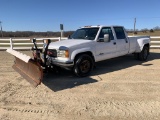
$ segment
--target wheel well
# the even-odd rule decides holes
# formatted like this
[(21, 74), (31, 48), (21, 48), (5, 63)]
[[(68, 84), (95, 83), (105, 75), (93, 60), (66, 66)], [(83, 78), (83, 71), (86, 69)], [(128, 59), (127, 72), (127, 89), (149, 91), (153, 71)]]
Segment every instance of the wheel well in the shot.
[(143, 45), (146, 46), (149, 48), (151, 46), (148, 44)]
[(78, 57), (83, 54), (86, 54), (92, 57), (95, 63), (95, 59), (92, 53), (93, 52), (88, 51), (86, 52), (78, 53), (75, 57), (74, 61), (77, 60)]
[(148, 54), (150, 54), (150, 45), (148, 44), (143, 45), (147, 47), (148, 47)]

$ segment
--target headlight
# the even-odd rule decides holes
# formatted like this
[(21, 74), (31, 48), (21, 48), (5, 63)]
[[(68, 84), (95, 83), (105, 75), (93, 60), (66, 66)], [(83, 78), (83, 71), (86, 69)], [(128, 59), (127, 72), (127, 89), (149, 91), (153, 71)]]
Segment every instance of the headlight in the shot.
[(57, 57), (63, 57), (68, 58), (69, 56), (69, 51), (67, 50), (58, 50), (57, 53)]

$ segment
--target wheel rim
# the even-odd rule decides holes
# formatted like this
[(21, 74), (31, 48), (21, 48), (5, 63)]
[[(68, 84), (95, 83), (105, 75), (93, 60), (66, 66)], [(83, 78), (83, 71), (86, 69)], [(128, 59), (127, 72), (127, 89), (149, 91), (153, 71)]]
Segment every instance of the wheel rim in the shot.
[(145, 60), (147, 58), (148, 54), (148, 50), (146, 48), (144, 51), (144, 55), (143, 53)]
[(90, 61), (86, 60), (82, 61), (82, 63), (80, 65), (80, 69), (82, 73), (87, 73), (90, 69), (90, 65), (91, 67)]

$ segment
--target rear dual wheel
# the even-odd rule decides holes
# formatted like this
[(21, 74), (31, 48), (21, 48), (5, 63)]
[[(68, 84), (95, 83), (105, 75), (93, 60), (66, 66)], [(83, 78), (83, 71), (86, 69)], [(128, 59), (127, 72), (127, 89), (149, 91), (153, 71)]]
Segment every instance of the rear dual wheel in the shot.
[(146, 46), (145, 45), (140, 53), (135, 53), (134, 55), (135, 59), (143, 61), (146, 61), (148, 57), (149, 53), (149, 47)]

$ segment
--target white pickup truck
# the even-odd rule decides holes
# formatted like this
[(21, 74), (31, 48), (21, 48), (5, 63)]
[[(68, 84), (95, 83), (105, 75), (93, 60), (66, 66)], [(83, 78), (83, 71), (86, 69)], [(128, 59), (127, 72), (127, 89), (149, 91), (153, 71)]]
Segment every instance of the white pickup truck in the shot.
[[(33, 53), (34, 58), (31, 57), (17, 51), (10, 49), (6, 51), (10, 53), (15, 56), (15, 61), (13, 67), (13, 69), (19, 73), (28, 81), (35, 87), (41, 84), (43, 77), (43, 71), (49, 71), (50, 69), (55, 70), (59, 66), (67, 69), (71, 69), (77, 76), (84, 77), (90, 74), (96, 62), (124, 55), (133, 53), (136, 59), (144, 61), (148, 58), (150, 46), (150, 37), (146, 36), (138, 37), (128, 37), (124, 27), (120, 26), (86, 26), (81, 28), (76, 31), (66, 40), (54, 42), (52, 44), (50, 40), (44, 40), (44, 51), (38, 48), (36, 43), (36, 39), (31, 40), (34, 44)], [(42, 52), (42, 57), (40, 56)]]
[(95, 62), (96, 62), (109, 59), (128, 54), (134, 53), (136, 59), (138, 59), (144, 61), (148, 58), (150, 46), (150, 38), (149, 36), (129, 37), (128, 36), (123, 26), (86, 26), (81, 28), (76, 31), (66, 40), (55, 42), (49, 44), (48, 47), (46, 58), (46, 64), (49, 66), (56, 65), (64, 68), (68, 68), (72, 69), (77, 76), (83, 77), (88, 75), (92, 70), (94, 66)]

